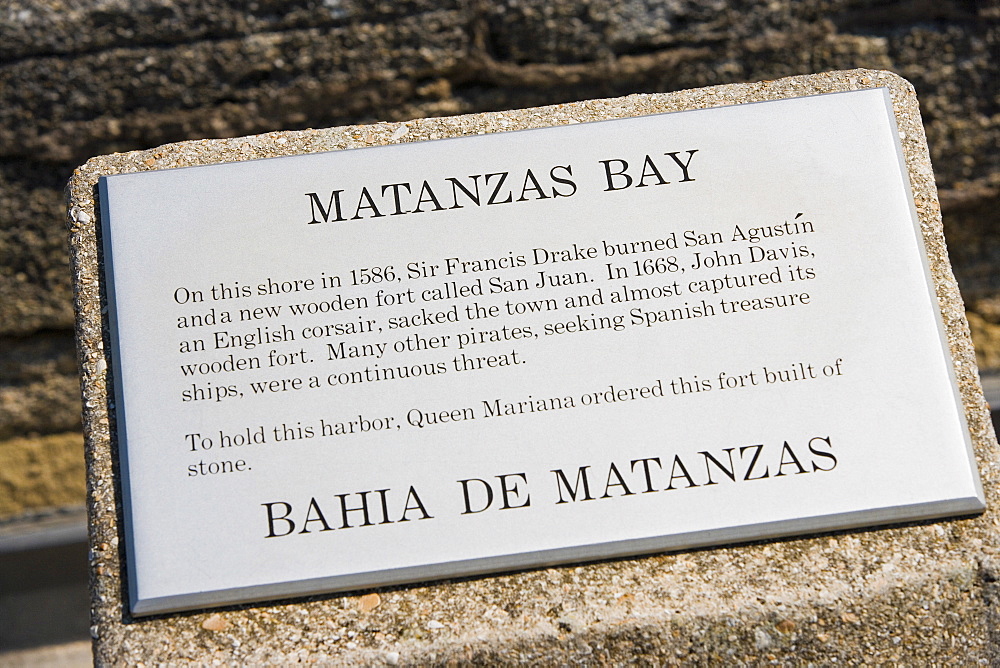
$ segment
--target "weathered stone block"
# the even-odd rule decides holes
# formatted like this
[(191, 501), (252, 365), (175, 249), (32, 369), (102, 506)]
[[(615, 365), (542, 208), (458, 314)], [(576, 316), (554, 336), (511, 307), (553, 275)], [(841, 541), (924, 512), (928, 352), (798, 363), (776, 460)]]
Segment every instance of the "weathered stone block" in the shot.
[(82, 439), (77, 432), (32, 438), (16, 438), (0, 440), (0, 519), (6, 519), (28, 512), (61, 507), (80, 506), (85, 497), (86, 488), (82, 452)]
[(0, 376), (4, 379), (0, 387), (0, 439), (31, 433), (44, 434), (80, 430), (79, 387), (72, 337), (61, 333), (50, 333), (22, 339), (0, 337)]
[[(945, 252), (931, 171), (925, 157), (912, 87), (891, 74), (857, 70), (760, 83), (470, 116), (264, 135), (227, 140), (191, 142), (93, 159), (77, 171), (69, 187), (73, 259), (78, 285), (78, 332), (83, 373), (90, 493), (95, 655), (99, 663), (135, 663), (139, 661), (249, 663), (311, 661), (355, 665), (452, 665), (460, 663), (540, 664), (657, 662), (669, 665), (736, 663), (877, 663), (900, 662), (983, 664), (1000, 661), (996, 632), (998, 541), (997, 493), (1000, 482), (1000, 451), (976, 377), (974, 356), (961, 303)], [(764, 543), (386, 589), (357, 596), (321, 596), (274, 605), (235, 606), (227, 609), (139, 621), (130, 617), (123, 602), (123, 542), (119, 542), (120, 492), (115, 480), (114, 406), (109, 403), (104, 342), (100, 261), (95, 235), (94, 185), (100, 175), (375, 145), (547, 125), (554, 119), (584, 121), (881, 85), (888, 85), (904, 114), (899, 118), (928, 252), (988, 504), (983, 516)]]

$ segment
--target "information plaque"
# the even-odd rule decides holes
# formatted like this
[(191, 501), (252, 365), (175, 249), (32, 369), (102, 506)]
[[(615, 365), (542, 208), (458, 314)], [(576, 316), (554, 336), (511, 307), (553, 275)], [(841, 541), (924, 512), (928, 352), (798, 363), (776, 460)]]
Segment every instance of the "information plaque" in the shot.
[(102, 177), (99, 186), (113, 359), (131, 611), (138, 615), (497, 571), (981, 511), (984, 502), (888, 90), (876, 88), (666, 114), (352, 150)]

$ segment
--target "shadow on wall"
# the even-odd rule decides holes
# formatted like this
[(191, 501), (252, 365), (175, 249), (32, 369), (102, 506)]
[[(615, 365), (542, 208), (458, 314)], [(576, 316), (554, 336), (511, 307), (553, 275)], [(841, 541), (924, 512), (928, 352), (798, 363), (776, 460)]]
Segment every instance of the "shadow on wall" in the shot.
[[(89, 598), (87, 564), (88, 548), (86, 542), (74, 542), (67, 544), (13, 552), (0, 553), (0, 652), (90, 639)], [(4, 661), (0, 655), (0, 666)]]

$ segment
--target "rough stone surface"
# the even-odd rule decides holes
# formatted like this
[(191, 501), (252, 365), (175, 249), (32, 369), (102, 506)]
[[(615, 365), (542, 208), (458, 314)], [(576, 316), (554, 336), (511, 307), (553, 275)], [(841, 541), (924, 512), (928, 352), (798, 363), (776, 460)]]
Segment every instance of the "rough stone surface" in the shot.
[[(9, 0), (0, 7), (0, 350), (16, 361), (24, 353), (28, 369), (4, 363), (0, 372), (0, 435), (47, 434), (77, 428), (71, 415), (78, 411), (77, 376), (58, 361), (71, 354), (71, 291), (62, 220), (62, 188), (75, 167), (92, 155), (148, 148), (172, 141), (507, 109), (642, 92), (655, 92), (856, 67), (891, 69), (910, 79), (919, 92), (956, 272), (974, 318), (981, 365), (1000, 371), (1000, 146), (1000, 5), (997, 0), (507, 0), (498, 3), (481, 0), (263, 0), (235, 3), (218, 0)], [(39, 368), (33, 338), (50, 336), (52, 362), (44, 379), (25, 382)], [(54, 402), (40, 411), (38, 387)]]
[(82, 446), (82, 438), (77, 432), (33, 438), (14, 438), (0, 441), (0, 519), (18, 516), (37, 508), (79, 505), (86, 492), (85, 478), (78, 463)]
[[(575, 664), (752, 665), (915, 664), (995, 665), (999, 662), (1000, 550), (1000, 451), (983, 397), (963, 306), (944, 246), (940, 211), (913, 88), (891, 73), (857, 70), (660, 95), (644, 95), (506, 112), (180, 143), (155, 149), (93, 158), (77, 170), (69, 186), (71, 247), (77, 291), (79, 353), (83, 373), (89, 492), (94, 653), (98, 664), (185, 663), (279, 664), (317, 661), (345, 665)], [(989, 508), (977, 517), (614, 561), (336, 595), (136, 620), (123, 608), (123, 542), (119, 542), (120, 491), (115, 482), (114, 408), (108, 397), (104, 317), (93, 186), (102, 175), (367, 146), (586, 121), (878, 86), (890, 87), (925, 242)]]
[(27, 434), (47, 434), (80, 430), (79, 384), (72, 335), (64, 333), (40, 332), (29, 338), (0, 337), (0, 375), (5, 381), (0, 387), (0, 414), (4, 418), (0, 423), (0, 439)]

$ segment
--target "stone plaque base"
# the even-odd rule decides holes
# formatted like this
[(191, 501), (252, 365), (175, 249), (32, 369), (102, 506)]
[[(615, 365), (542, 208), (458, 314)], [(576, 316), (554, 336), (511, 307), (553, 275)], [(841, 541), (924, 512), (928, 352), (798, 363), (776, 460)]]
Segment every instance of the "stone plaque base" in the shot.
[[(471, 116), (263, 135), (236, 139), (179, 143), (145, 151), (98, 157), (79, 168), (69, 186), (71, 245), (76, 276), (79, 350), (83, 374), (91, 530), (95, 656), (99, 663), (213, 661), (250, 663), (324, 660), (342, 664), (515, 663), (593, 663), (644, 660), (670, 664), (790, 661), (800, 663), (919, 661), (997, 661), (994, 581), (999, 577), (996, 518), (997, 443), (979, 384), (962, 304), (945, 251), (932, 173), (912, 86), (890, 73), (857, 70), (763, 82)], [(386, 144), (642, 115), (886, 86), (891, 93), (926, 247), (988, 506), (979, 517), (591, 564), (312, 598), (281, 605), (249, 606), (139, 620), (130, 618), (123, 581), (124, 541), (120, 541), (121, 493), (107, 357), (109, 346), (94, 195), (99, 176)]]

